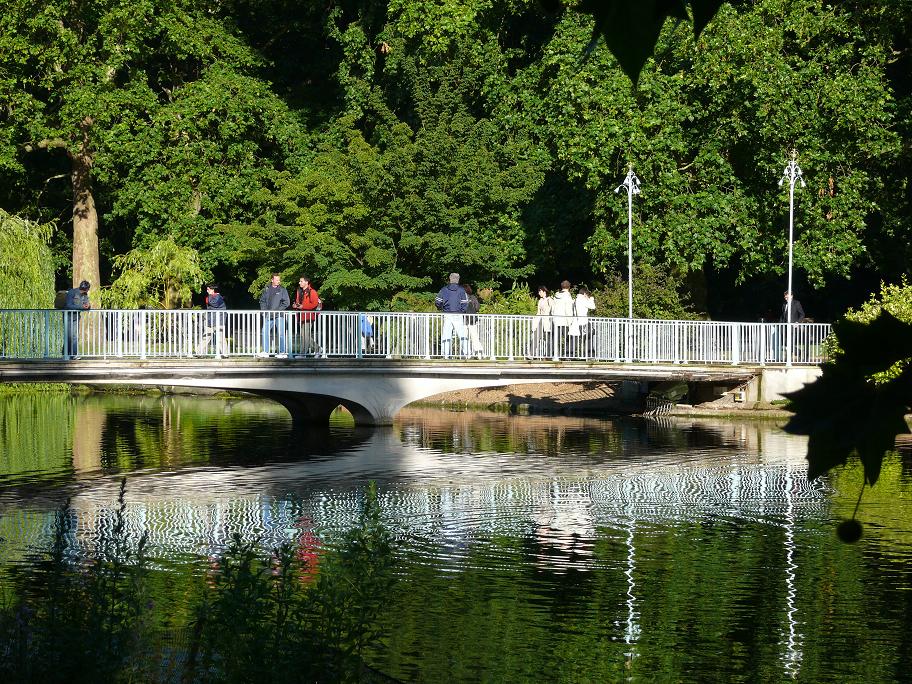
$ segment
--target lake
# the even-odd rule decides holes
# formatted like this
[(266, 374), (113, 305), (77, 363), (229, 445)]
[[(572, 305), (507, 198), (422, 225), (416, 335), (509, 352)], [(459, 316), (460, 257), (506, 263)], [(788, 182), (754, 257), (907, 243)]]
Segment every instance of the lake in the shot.
[(122, 476), (127, 478), (127, 525), (149, 533), (149, 551), (158, 572), (179, 574), (203, 567), (237, 532), (267, 549), (308, 535), (330, 540), (355, 524), (368, 481), (376, 481), (383, 520), (394, 536), (397, 581), (382, 615), (382, 641), (367, 657), (372, 667), (397, 680), (429, 682), (798, 681), (910, 681), (912, 669), (912, 455), (906, 442), (886, 463), (879, 484), (866, 491), (857, 515), (865, 526), (862, 541), (850, 546), (837, 541), (834, 527), (853, 512), (864, 476), (855, 463), (810, 483), (806, 479), (805, 438), (789, 435), (772, 421), (531, 416), (407, 407), (391, 428), (358, 429), (342, 424), (321, 428), (295, 428), (284, 408), (264, 400), (168, 396), (40, 393), (0, 396), (0, 572), (26, 565), (31, 554), (50, 543), (55, 510), (69, 498), (77, 521), (74, 545), (89, 551), (111, 520)]

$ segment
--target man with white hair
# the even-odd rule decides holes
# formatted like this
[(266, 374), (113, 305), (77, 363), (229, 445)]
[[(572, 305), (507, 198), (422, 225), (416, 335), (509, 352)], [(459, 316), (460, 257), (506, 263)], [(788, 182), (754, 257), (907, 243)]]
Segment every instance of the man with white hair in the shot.
[(470, 354), (467, 343), (467, 331), (465, 327), (463, 318), (468, 302), (468, 296), (465, 290), (459, 283), (460, 277), (459, 273), (449, 273), (449, 283), (440, 290), (435, 300), (435, 305), (437, 309), (445, 314), (442, 328), (441, 341), (441, 353), (444, 358), (449, 358), (451, 349), (452, 337), (457, 336), (460, 341), (460, 352), (463, 356)]

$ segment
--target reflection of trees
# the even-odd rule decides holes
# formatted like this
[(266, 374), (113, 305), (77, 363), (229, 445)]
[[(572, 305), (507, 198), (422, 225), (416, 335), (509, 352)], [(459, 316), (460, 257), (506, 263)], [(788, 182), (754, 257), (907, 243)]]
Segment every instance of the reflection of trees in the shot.
[(493, 453), (557, 455), (567, 453), (594, 453), (617, 452), (621, 447), (621, 436), (616, 433), (612, 423), (601, 420), (565, 417), (511, 416), (500, 413), (488, 413), (479, 411), (455, 412), (432, 409), (405, 408), (397, 415), (396, 428), (403, 443), (446, 453)]
[(0, 395), (0, 483), (14, 483), (25, 475), (30, 479), (41, 478), (54, 479), (71, 472), (71, 432), (73, 425), (74, 407), (79, 400), (63, 392), (38, 392), (20, 394)]

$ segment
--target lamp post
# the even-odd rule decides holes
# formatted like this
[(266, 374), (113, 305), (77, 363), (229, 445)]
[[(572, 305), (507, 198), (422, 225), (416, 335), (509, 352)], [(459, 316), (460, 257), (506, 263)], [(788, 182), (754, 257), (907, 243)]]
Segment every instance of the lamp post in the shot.
[(633, 292), (632, 259), (632, 210), (633, 194), (640, 194), (640, 179), (634, 174), (632, 163), (629, 166), (628, 173), (624, 180), (625, 181), (614, 190), (619, 194), (623, 187), (627, 189), (628, 199), (628, 318), (633, 319)]
[(793, 295), (792, 282), (793, 258), (794, 210), (794, 192), (796, 182), (800, 182), (802, 188), (806, 187), (802, 171), (797, 162), (797, 151), (792, 149), (791, 158), (784, 170), (783, 175), (779, 181), (780, 188), (788, 180), (790, 195), (789, 219), (788, 260), (788, 278), (786, 310), (786, 366), (790, 367), (792, 363), (792, 305)]

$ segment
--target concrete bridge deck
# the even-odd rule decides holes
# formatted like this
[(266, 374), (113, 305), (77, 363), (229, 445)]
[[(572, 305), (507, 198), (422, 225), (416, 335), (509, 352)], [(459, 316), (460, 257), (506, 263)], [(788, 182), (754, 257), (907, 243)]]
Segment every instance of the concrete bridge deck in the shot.
[[(286, 406), (297, 419), (324, 423), (332, 411), (341, 404), (350, 410), (359, 424), (390, 424), (399, 409), (408, 404), (440, 393), (465, 389), (536, 383), (604, 381), (609, 382), (633, 381), (645, 385), (674, 380), (690, 383), (712, 383), (735, 387), (759, 382), (764, 373), (782, 373), (786, 370), (744, 366), (554, 362), (529, 362), (508, 364), (486, 361), (463, 361), (457, 362), (372, 359), (322, 359), (300, 360), (264, 359), (144, 360), (109, 359), (68, 361), (50, 360), (7, 361), (0, 363), (0, 382), (20, 383), (47, 382), (95, 385), (175, 386), (243, 391), (274, 399)], [(814, 369), (793, 368), (791, 374), (800, 373), (803, 377)]]

